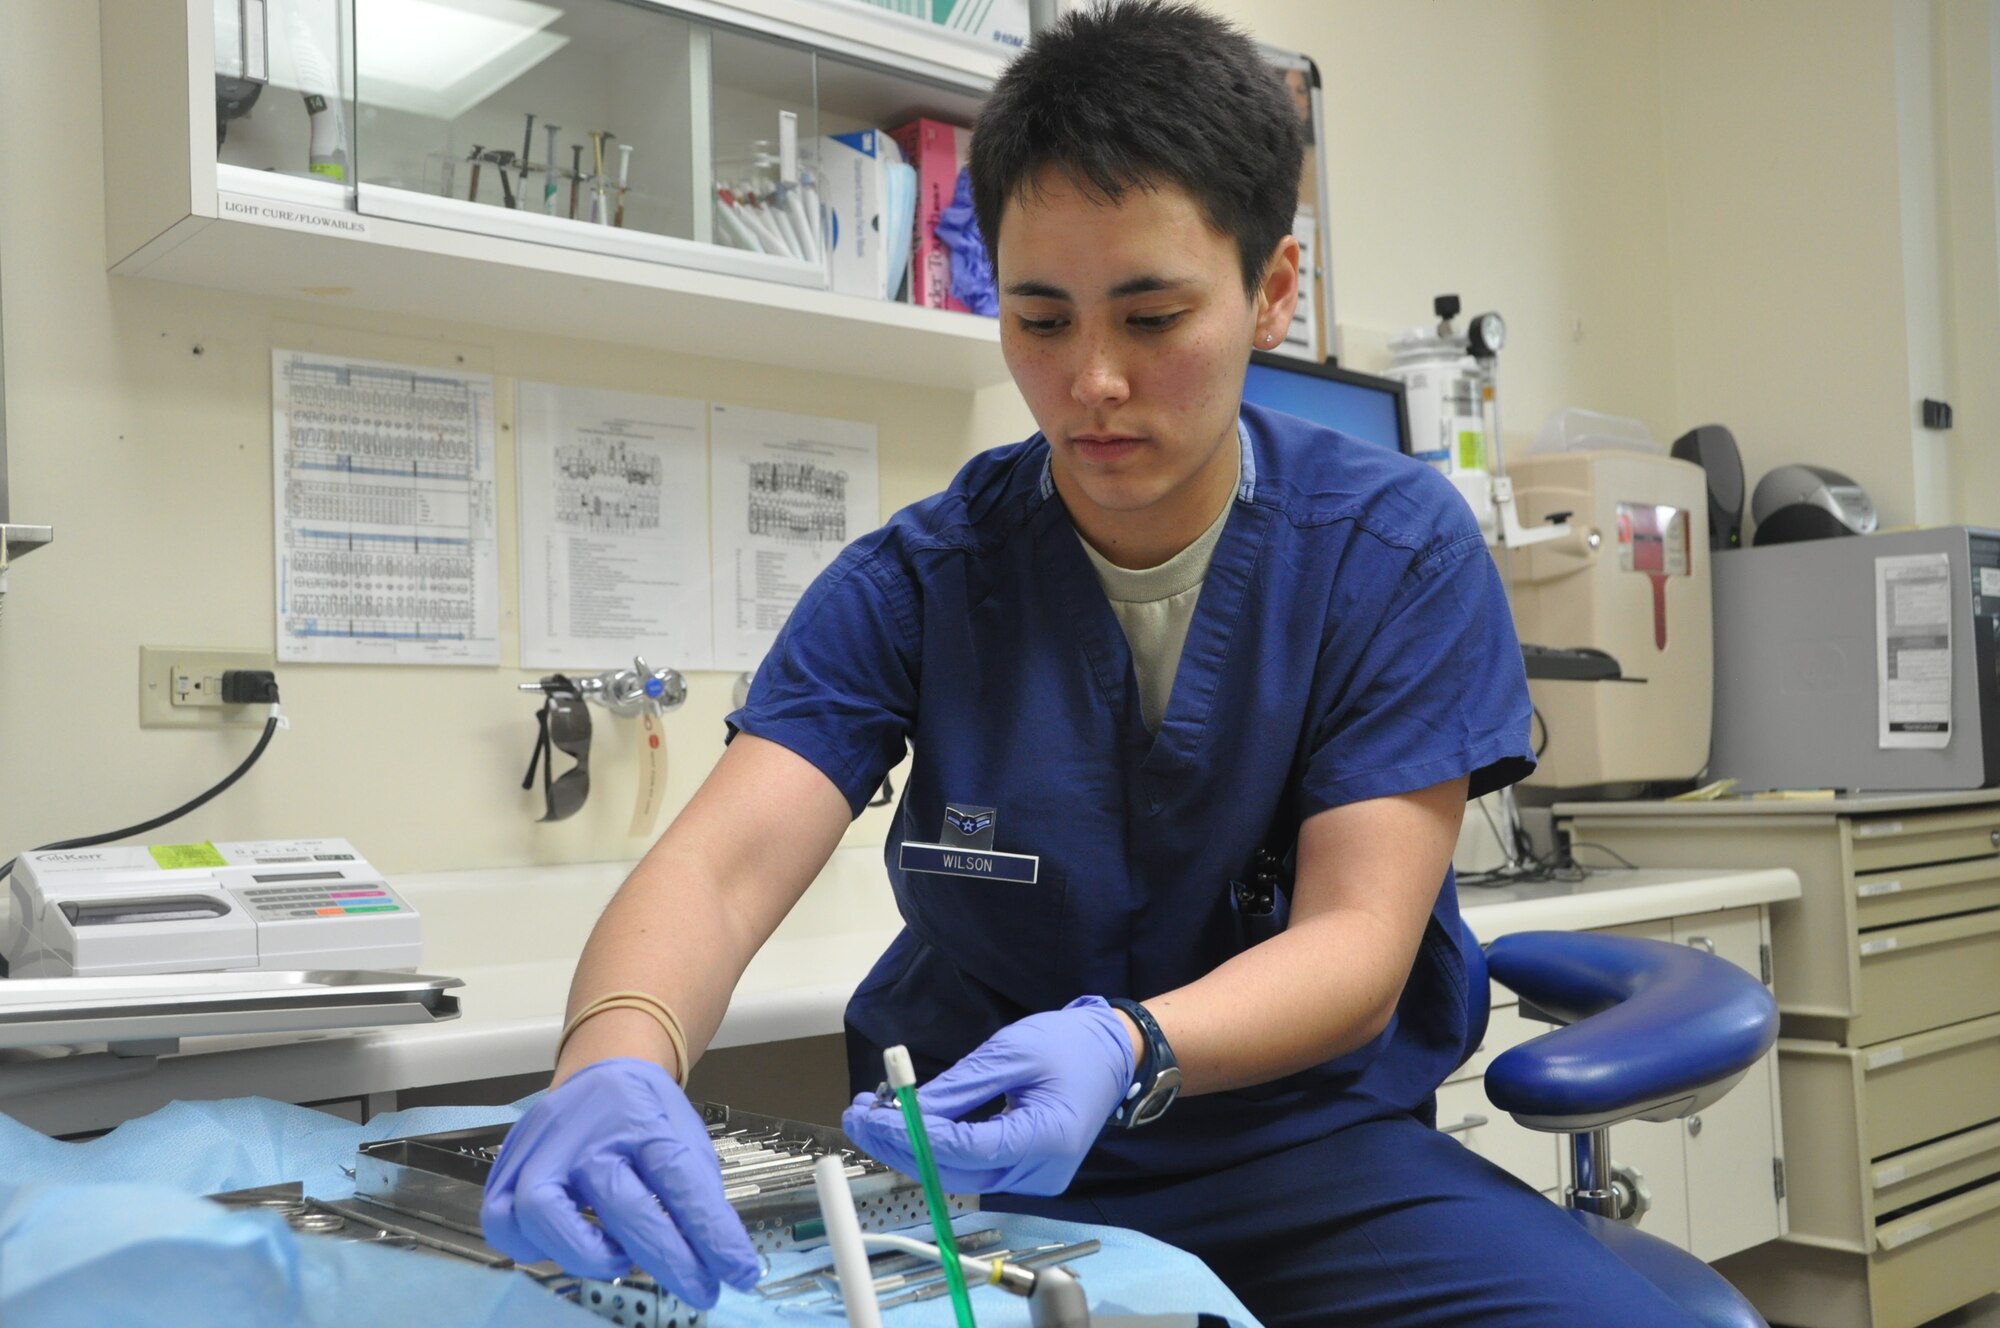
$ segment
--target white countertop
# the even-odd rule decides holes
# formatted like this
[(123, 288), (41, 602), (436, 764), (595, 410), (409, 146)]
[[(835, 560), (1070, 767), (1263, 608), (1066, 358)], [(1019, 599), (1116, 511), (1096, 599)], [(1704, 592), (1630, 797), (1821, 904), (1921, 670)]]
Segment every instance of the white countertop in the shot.
[[(257, 1095), (306, 1102), (531, 1073), (551, 1065), (571, 973), (596, 918), (631, 868), (629, 862), (451, 872), (397, 878), (393, 883), (424, 917), (426, 973), (461, 977), (462, 1017), (431, 1026), (305, 1036), (193, 1040), (149, 1074), (115, 1082), (0, 1100), (0, 1110), (53, 1134), (101, 1128), (179, 1099)], [(839, 1033), (846, 999), (900, 927), (878, 848), (843, 848), (748, 967), (712, 1046), (723, 1047)], [(1597, 872), (1582, 881), (1460, 891), (1464, 918), (1483, 942), (1520, 930), (1606, 927), (1794, 898), (1801, 887), (1790, 870), (1621, 871)]]
[(1829, 798), (1761, 798), (1734, 796), (1702, 801), (1626, 801), (1560, 802), (1551, 810), (1557, 818), (1626, 816), (1655, 817), (1802, 815), (1857, 815), (1932, 810), (2000, 803), (2000, 789), (1902, 793), (1862, 793)]

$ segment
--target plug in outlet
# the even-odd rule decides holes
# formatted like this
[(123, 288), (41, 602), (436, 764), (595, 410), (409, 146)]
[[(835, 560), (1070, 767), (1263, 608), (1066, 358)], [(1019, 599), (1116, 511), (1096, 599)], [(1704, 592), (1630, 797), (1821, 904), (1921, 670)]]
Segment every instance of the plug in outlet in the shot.
[(229, 705), (222, 700), (222, 674), (232, 670), (273, 670), (274, 660), (268, 652), (188, 647), (140, 647), (139, 691), (141, 727), (208, 727), (261, 725), (269, 715), (265, 705)]

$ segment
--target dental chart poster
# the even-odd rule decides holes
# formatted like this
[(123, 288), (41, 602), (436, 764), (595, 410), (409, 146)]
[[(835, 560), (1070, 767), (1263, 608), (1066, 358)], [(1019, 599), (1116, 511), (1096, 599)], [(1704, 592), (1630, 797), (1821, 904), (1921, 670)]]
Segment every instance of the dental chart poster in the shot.
[(273, 386), (277, 657), (286, 662), (489, 665), (499, 663), (494, 386), (490, 376), (274, 349)]
[(519, 515), (521, 663), (526, 668), (597, 670), (630, 665), (636, 653), (652, 667), (712, 668), (705, 403), (697, 400), (522, 382), (518, 389), (516, 432)]
[(745, 672), (756, 668), (805, 589), (849, 541), (880, 525), (877, 429), (870, 424), (717, 404), (710, 406), (711, 504), (714, 574), (715, 668)]

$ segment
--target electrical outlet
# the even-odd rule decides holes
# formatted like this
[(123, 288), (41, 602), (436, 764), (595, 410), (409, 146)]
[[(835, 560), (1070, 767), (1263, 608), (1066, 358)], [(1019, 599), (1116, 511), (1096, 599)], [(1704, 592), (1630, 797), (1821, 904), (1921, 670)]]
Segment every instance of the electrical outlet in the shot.
[(262, 725), (269, 716), (264, 705), (225, 704), (221, 697), (221, 675), (230, 670), (275, 670), (274, 658), (268, 652), (197, 647), (140, 647), (139, 679), (140, 727), (205, 727)]

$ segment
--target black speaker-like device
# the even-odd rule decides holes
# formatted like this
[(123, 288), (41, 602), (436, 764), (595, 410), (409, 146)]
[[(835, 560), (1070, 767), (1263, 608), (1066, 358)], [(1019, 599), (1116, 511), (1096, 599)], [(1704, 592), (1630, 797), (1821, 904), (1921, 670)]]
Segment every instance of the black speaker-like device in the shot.
[(1730, 431), (1723, 425), (1711, 424), (1692, 429), (1675, 441), (1671, 449), (1672, 457), (1693, 462), (1704, 470), (1707, 480), (1710, 550), (1736, 549), (1742, 545), (1742, 522), (1746, 491), (1745, 476), (1737, 444)]

